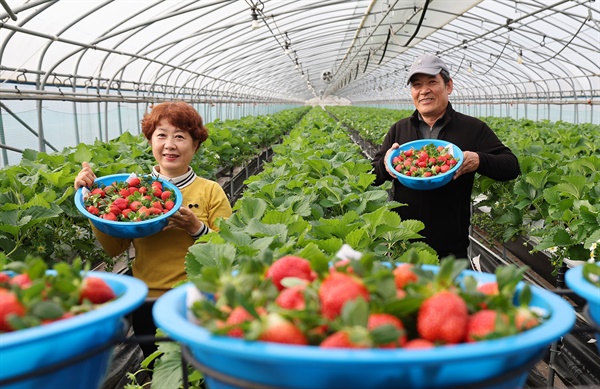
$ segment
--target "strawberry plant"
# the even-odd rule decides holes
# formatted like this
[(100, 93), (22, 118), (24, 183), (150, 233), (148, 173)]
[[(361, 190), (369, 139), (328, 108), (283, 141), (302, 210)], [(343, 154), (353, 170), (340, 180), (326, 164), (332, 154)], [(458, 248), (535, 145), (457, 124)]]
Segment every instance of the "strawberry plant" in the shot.
[(52, 323), (59, 320), (66, 320), (77, 315), (93, 310), (117, 297), (115, 293), (103, 279), (88, 275), (89, 265), (84, 267), (81, 259), (76, 259), (72, 264), (58, 263), (54, 265), (53, 272), (49, 272), (46, 262), (39, 257), (27, 257), (24, 262), (17, 261), (9, 262), (4, 254), (0, 254), (0, 324), (0, 332), (10, 332)]

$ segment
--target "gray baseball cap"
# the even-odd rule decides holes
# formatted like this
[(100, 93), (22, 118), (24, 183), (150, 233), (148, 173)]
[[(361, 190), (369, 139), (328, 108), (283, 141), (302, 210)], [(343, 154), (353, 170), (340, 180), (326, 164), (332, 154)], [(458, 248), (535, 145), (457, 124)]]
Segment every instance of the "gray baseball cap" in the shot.
[(434, 76), (438, 74), (443, 70), (446, 70), (449, 74), (449, 70), (447, 66), (441, 59), (434, 55), (424, 54), (415, 59), (411, 67), (407, 77), (407, 86), (410, 82), (412, 76), (419, 73)]

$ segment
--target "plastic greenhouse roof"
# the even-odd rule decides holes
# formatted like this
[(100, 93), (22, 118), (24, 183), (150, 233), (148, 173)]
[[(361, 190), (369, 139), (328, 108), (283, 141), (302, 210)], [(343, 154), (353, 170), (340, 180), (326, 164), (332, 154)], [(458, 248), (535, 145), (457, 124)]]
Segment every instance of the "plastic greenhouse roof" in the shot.
[[(531, 101), (586, 99), (596, 105), (600, 92), (600, 3), (593, 0), (564, 0), (560, 1), (514, 0), (453, 1), (445, 0), (261, 0), (146, 1), (106, 0), (0, 0), (0, 99), (96, 101), (148, 101), (154, 99), (184, 98), (194, 101), (267, 101), (302, 102), (315, 97), (338, 96), (355, 102), (410, 99), (406, 83), (407, 68), (415, 57), (425, 52), (439, 55), (449, 64), (455, 83), (454, 97), (466, 100), (526, 99)], [(254, 13), (258, 29), (250, 27)]]

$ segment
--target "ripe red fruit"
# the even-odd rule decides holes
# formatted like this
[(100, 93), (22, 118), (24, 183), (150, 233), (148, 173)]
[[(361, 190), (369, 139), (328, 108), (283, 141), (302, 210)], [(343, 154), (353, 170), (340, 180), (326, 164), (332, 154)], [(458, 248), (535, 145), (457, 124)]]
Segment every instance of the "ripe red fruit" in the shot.
[(304, 285), (298, 285), (282, 290), (274, 302), (281, 307), (286, 309), (299, 310), (303, 310), (306, 306), (303, 292), (307, 286)]
[(487, 335), (495, 331), (495, 325), (497, 316), (497, 312), (493, 310), (484, 309), (471, 315), (468, 322), (466, 340), (468, 342), (475, 342), (481, 339)]
[(477, 289), (480, 292), (487, 295), (495, 295), (499, 293), (498, 284), (495, 282), (489, 282), (479, 286)]
[(171, 197), (172, 193), (171, 191), (167, 190), (162, 192), (160, 198), (164, 201), (165, 201)]
[(10, 285), (16, 285), (20, 288), (23, 289), (27, 288), (32, 285), (32, 281), (30, 277), (27, 273), (22, 273), (24, 274), (18, 274), (11, 278), (10, 282), (9, 280)]
[(326, 338), (320, 343), (320, 347), (325, 348), (349, 348), (356, 349), (369, 348), (370, 344), (367, 342), (353, 342), (348, 331), (344, 330), (340, 330), (330, 335)]
[(116, 298), (116, 294), (112, 289), (107, 283), (106, 281), (98, 277), (88, 276), (83, 281), (80, 292), (79, 301), (80, 303), (87, 299), (94, 304), (101, 304), (109, 301)]
[(315, 276), (308, 260), (300, 257), (289, 255), (280, 258), (271, 264), (266, 273), (264, 278), (270, 278), (279, 291), (283, 290), (284, 286), (281, 284), (281, 280), (287, 277), (293, 277), (303, 279), (309, 281), (314, 281)]
[(137, 177), (132, 177), (128, 179), (128, 183), (129, 187), (139, 187), (141, 183), (140, 179)]
[(515, 326), (517, 327), (518, 331), (522, 331), (530, 329), (540, 324), (539, 320), (529, 308), (523, 307), (518, 307), (515, 318)]
[(114, 200), (113, 204), (119, 208), (121, 210), (123, 210), (127, 208), (129, 204), (129, 201), (125, 198), (118, 198)]
[(242, 306), (237, 306), (228, 316), (225, 322), (226, 326), (234, 326), (228, 331), (228, 335), (232, 337), (243, 337), (244, 333), (242, 329), (237, 326), (247, 321), (251, 321), (255, 319), (252, 315), (245, 310)]
[(417, 319), (417, 329), (420, 336), (425, 339), (434, 342), (442, 342), (448, 344), (454, 344), (462, 342), (465, 338), (467, 330), (468, 318), (468, 310), (465, 301), (458, 295), (449, 291), (442, 291), (425, 300), (419, 309)]
[(173, 201), (169, 200), (167, 201), (166, 201), (164, 205), (164, 209), (168, 211), (172, 209), (174, 207), (175, 203)]
[(409, 341), (405, 344), (403, 348), (406, 349), (427, 349), (434, 348), (435, 346), (436, 345), (432, 342), (428, 340), (420, 338), (416, 338)]
[(402, 333), (397, 340), (383, 345), (378, 346), (381, 348), (395, 348), (400, 347), (405, 345), (407, 341), (407, 337), (404, 331), (404, 326), (401, 320), (395, 316), (385, 313), (374, 313), (369, 315), (367, 327), (370, 331), (382, 326), (387, 325), (391, 325), (398, 329), (402, 331)]
[(262, 341), (288, 344), (303, 345), (307, 345), (308, 341), (302, 331), (291, 322), (285, 319), (281, 315), (274, 313), (269, 313), (263, 321), (264, 329), (259, 336), (258, 339)]
[(396, 286), (399, 289), (403, 289), (409, 283), (417, 281), (418, 277), (412, 270), (413, 264), (404, 263), (406, 264), (401, 264), (394, 269), (393, 273)]
[(324, 316), (329, 319), (333, 319), (340, 315), (343, 307), (346, 302), (362, 297), (365, 301), (369, 301), (370, 297), (369, 292), (361, 280), (345, 273), (333, 272), (324, 279), (320, 287), (318, 292), (321, 304), (321, 311)]
[(97, 216), (98, 214), (99, 216), (99, 209), (96, 207), (91, 205), (87, 207), (87, 211), (92, 214)]
[(8, 322), (8, 318), (12, 315), (23, 316), (25, 315), (26, 311), (25, 307), (21, 304), (14, 293), (0, 293), (0, 332), (5, 332), (12, 331), (13, 329)]
[(102, 198), (106, 197), (105, 196), (105, 192), (100, 188), (96, 188), (91, 191), (91, 195), (98, 195)]

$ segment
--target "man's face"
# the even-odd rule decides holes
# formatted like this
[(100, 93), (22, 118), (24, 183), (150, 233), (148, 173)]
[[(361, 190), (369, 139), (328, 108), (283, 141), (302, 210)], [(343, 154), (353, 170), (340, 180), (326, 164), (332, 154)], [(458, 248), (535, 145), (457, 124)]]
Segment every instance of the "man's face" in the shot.
[(440, 117), (446, 110), (448, 103), (448, 97), (451, 93), (453, 89), (453, 84), (452, 80), (445, 84), (440, 74), (433, 76), (422, 74), (415, 74), (411, 79), (411, 93), (414, 105), (421, 115), (425, 117), (432, 117), (436, 119)]

